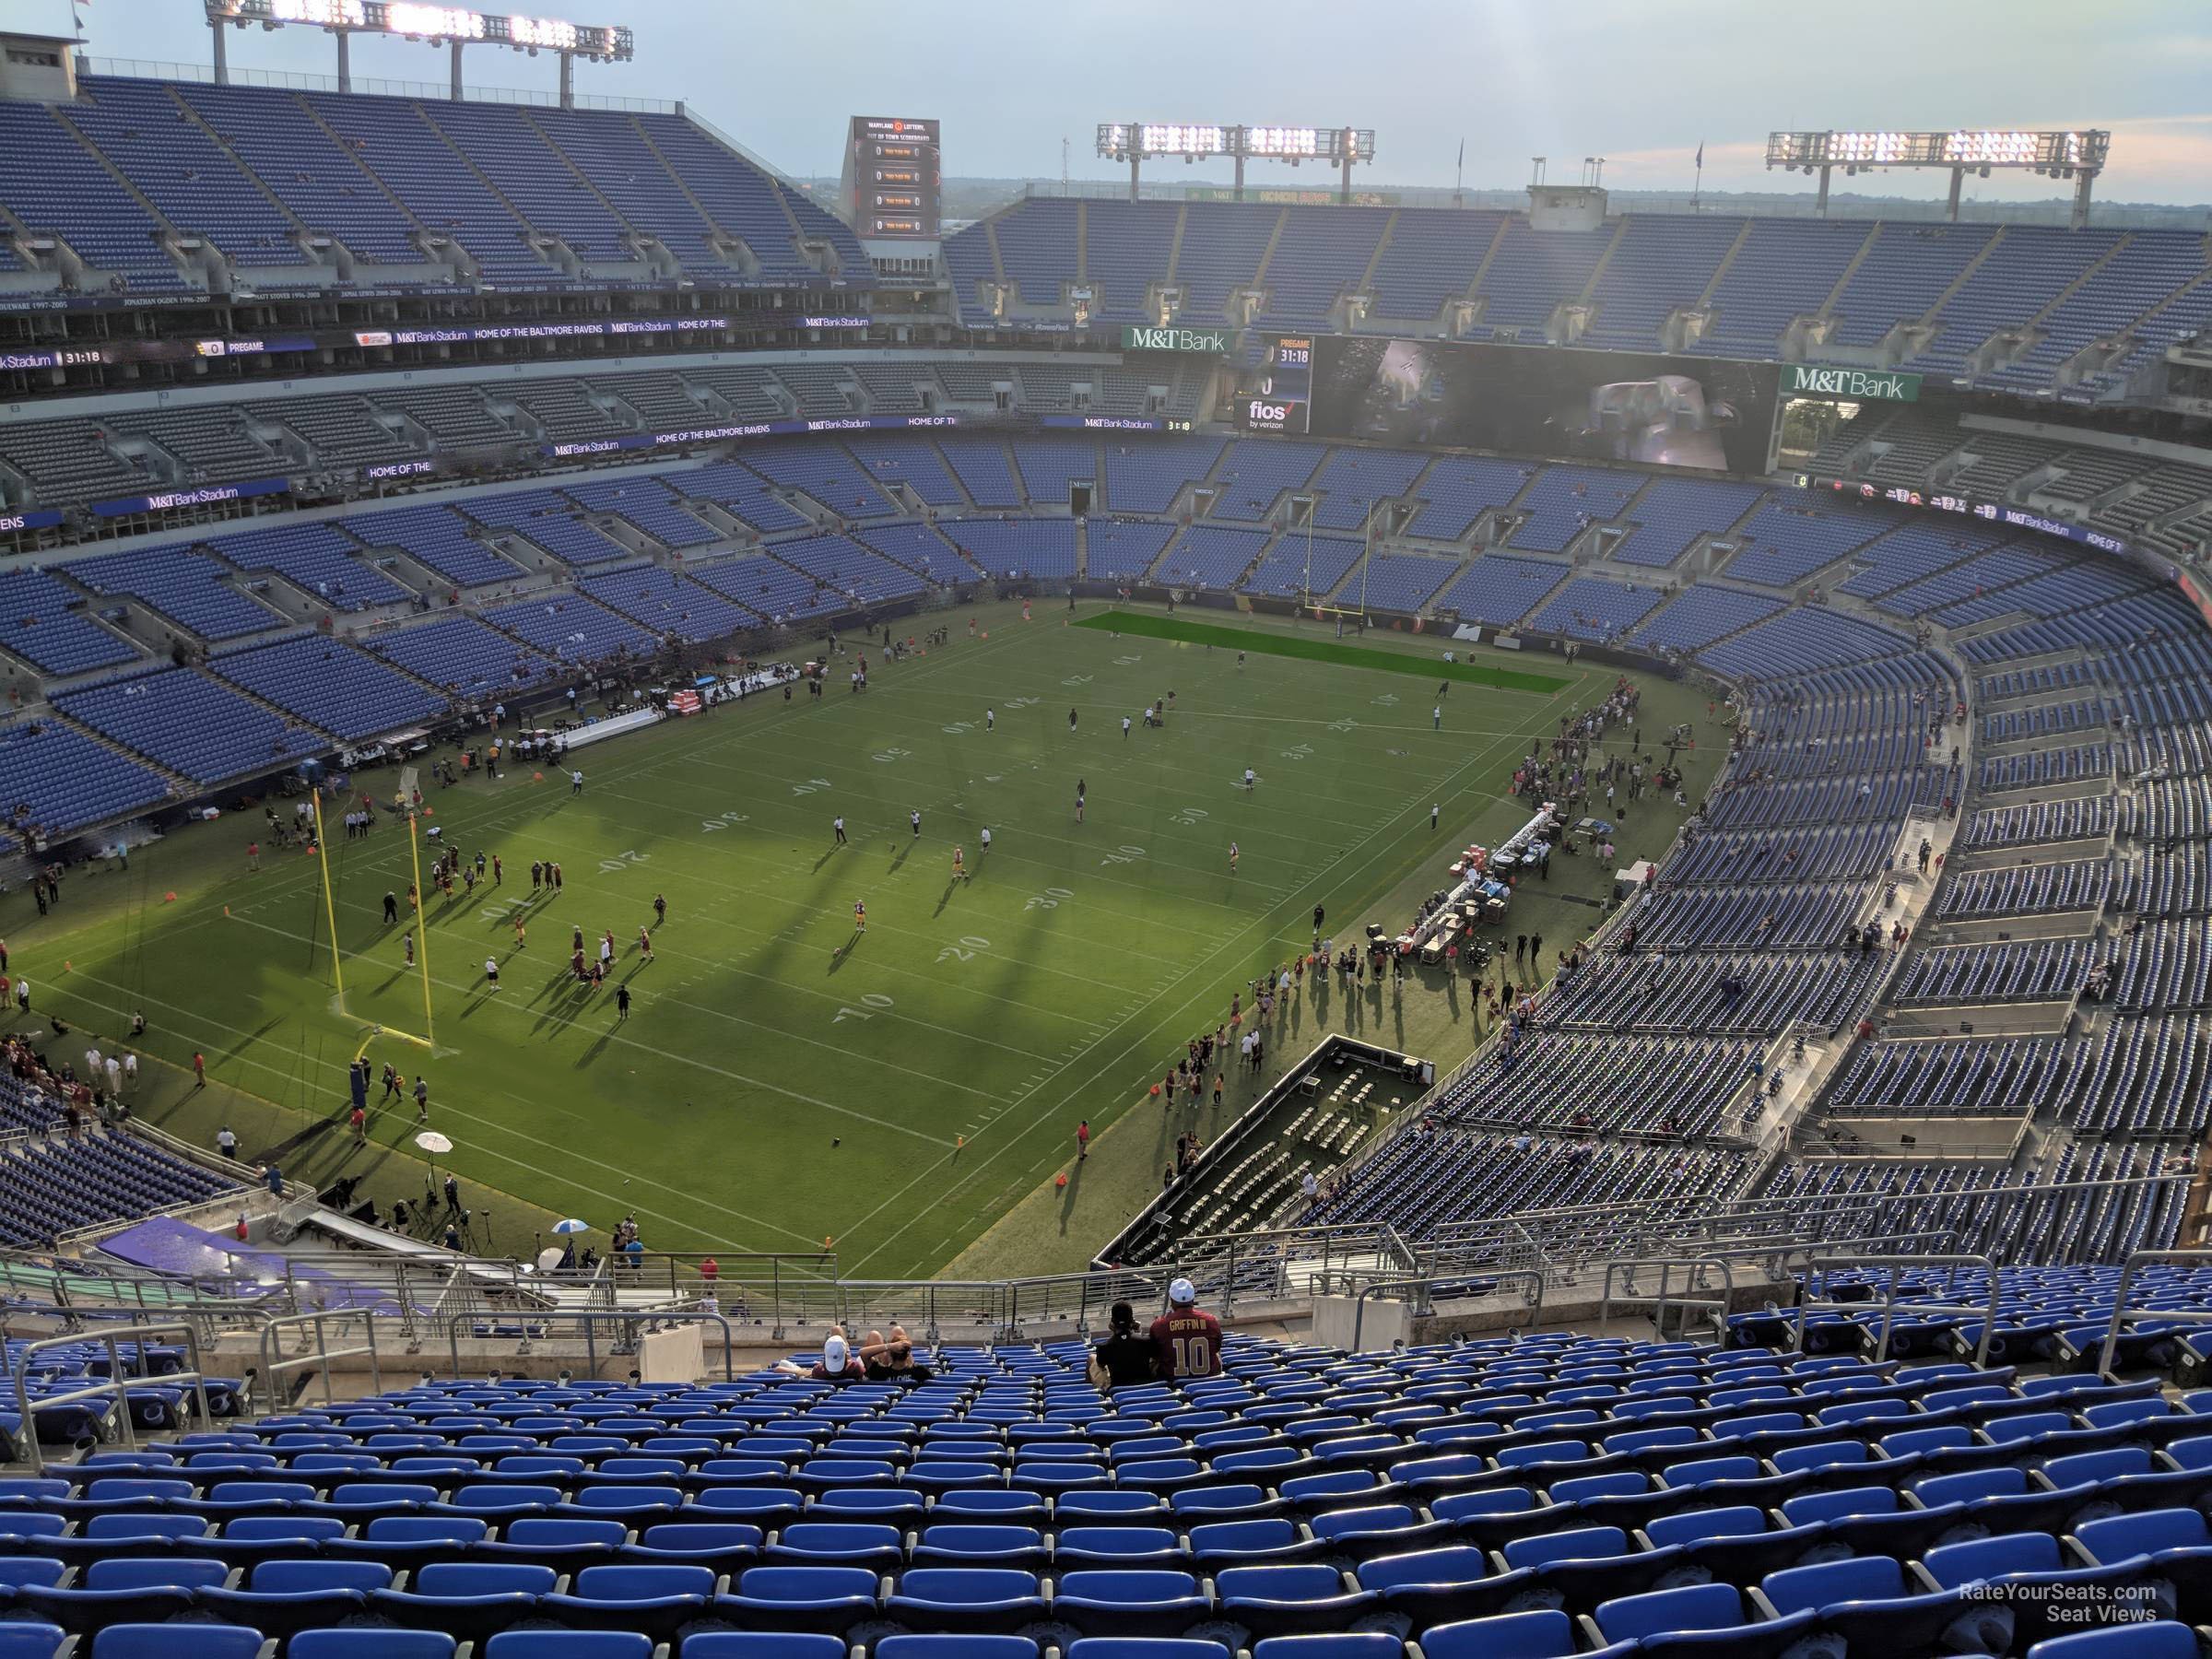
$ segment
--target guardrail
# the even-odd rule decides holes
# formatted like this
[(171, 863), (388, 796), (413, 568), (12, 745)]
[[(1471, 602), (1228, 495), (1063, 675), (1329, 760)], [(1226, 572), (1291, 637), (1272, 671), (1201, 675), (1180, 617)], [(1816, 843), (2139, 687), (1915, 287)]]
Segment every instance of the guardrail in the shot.
[[(595, 1372), (599, 1363), (598, 1329), (613, 1324), (623, 1332), (608, 1351), (614, 1355), (633, 1352), (646, 1324), (665, 1326), (688, 1324), (711, 1324), (720, 1329), (724, 1381), (735, 1381), (734, 1328), (728, 1318), (716, 1311), (696, 1308), (685, 1310), (665, 1310), (649, 1313), (599, 1309), (553, 1309), (527, 1313), (525, 1325), (566, 1322), (582, 1326), (589, 1368)], [(463, 1376), (459, 1348), (462, 1324), (476, 1316), (465, 1313), (451, 1316), (446, 1320), (449, 1354), (454, 1378)], [(371, 1324), (371, 1345), (373, 1349), (374, 1336)]]
[[(1828, 1252), (1872, 1248), (1924, 1264), (1961, 1250), (2013, 1259), (2037, 1206), (2057, 1197), (2190, 1182), (2186, 1175), (1965, 1188), (1925, 1197), (1881, 1193), (1733, 1200), (1717, 1206), (1682, 1200), (1533, 1211), (1449, 1227), (1411, 1243), (1382, 1225), (1270, 1230), (1191, 1241), (1209, 1248), (1147, 1266), (990, 1281), (794, 1279), (771, 1264), (764, 1296), (759, 1279), (688, 1281), (680, 1265), (645, 1272), (650, 1288), (673, 1287), (673, 1296), (622, 1306), (623, 1273), (602, 1263), (599, 1274), (555, 1284), (510, 1262), (453, 1257), (423, 1265), (356, 1254), (314, 1258), (354, 1283), (389, 1289), (399, 1317), (390, 1322), (419, 1353), (424, 1334), (454, 1318), (538, 1324), (582, 1311), (630, 1320), (679, 1317), (709, 1295), (732, 1300), (737, 1319), (765, 1325), (775, 1342), (793, 1327), (908, 1325), (925, 1343), (948, 1331), (973, 1332), (979, 1339), (1022, 1340), (1046, 1326), (1088, 1335), (1116, 1300), (1164, 1307), (1167, 1285), (1189, 1277), (1214, 1312), (1232, 1315), (1240, 1305), (1343, 1292), (1394, 1276), (1440, 1281), (1514, 1276), (1558, 1288), (1616, 1261), (1672, 1255), (1767, 1260), (1779, 1277)], [(108, 1308), (151, 1314), (176, 1311), (180, 1296), (207, 1332), (221, 1319), (252, 1325), (292, 1314), (357, 1317), (365, 1310), (319, 1306), (319, 1281), (288, 1276), (259, 1295), (218, 1302), (208, 1293), (233, 1288), (122, 1276), (98, 1265), (0, 1253), (0, 1284), (82, 1320)], [(2063, 1260), (2065, 1241), (2041, 1236), (2027, 1253)], [(1916, 1224), (1917, 1214), (1961, 1215), (1967, 1218), (1936, 1226)], [(583, 1300), (583, 1309), (541, 1304), (549, 1294)]]
[[(1986, 1307), (1971, 1305), (1912, 1303), (1912, 1312), (1982, 1315), (1983, 1324), (1974, 1359), (1977, 1368), (1985, 1365), (1999, 1304), (1997, 1268), (1989, 1257), (1976, 1253), (1929, 1255), (1893, 1255), (1866, 1257), (1823, 1255), (1807, 1259), (1807, 1274), (1824, 1274), (1837, 1267), (1886, 1270), (1888, 1277), (1882, 1301), (1882, 1319), (1873, 1358), (1877, 1363), (1887, 1358), (1899, 1300), (1901, 1268), (1923, 1269), (1931, 1266), (1948, 1266), (1954, 1269), (1962, 1266), (1975, 1266), (1986, 1273), (1990, 1294)], [(1801, 1298), (1793, 1311), (1793, 1349), (1803, 1353), (1806, 1312), (1865, 1310), (1866, 1302)]]
[[(336, 1404), (330, 1366), (332, 1360), (367, 1356), (371, 1365), (371, 1392), (382, 1392), (382, 1371), (376, 1341), (377, 1315), (365, 1310), (324, 1310), (275, 1317), (265, 1323), (258, 1342), (262, 1374), (271, 1386), (272, 1399), (281, 1397), (274, 1386), (278, 1377), (312, 1365), (321, 1368), (325, 1404)], [(362, 1320), (366, 1337), (360, 1347), (329, 1348), (326, 1326), (334, 1320)], [(297, 1324), (315, 1345), (312, 1356), (304, 1351), (290, 1359), (279, 1358), (278, 1332)]]
[[(782, 1305), (784, 1292), (836, 1283), (834, 1252), (643, 1253), (635, 1258), (610, 1251), (590, 1268), (546, 1269), (528, 1276), (531, 1282), (570, 1290), (584, 1287), (591, 1294), (661, 1290), (672, 1300), (711, 1294), (725, 1301), (763, 1300), (771, 1312)], [(713, 1275), (702, 1274), (699, 1268), (710, 1259), (716, 1265)]]
[[(188, 1320), (141, 1323), (100, 1330), (96, 1335), (70, 1335), (35, 1340), (18, 1350), (14, 1370), (15, 1394), (20, 1418), (26, 1456), (34, 1475), (42, 1473), (45, 1462), (36, 1420), (36, 1411), (93, 1399), (112, 1398), (112, 1406), (101, 1415), (118, 1419), (125, 1449), (135, 1449), (136, 1440), (129, 1407), (128, 1392), (133, 1382), (169, 1387), (192, 1383), (200, 1423), (210, 1421), (197, 1331)], [(110, 1373), (105, 1380), (32, 1401), (29, 1389), (29, 1371), (37, 1354), (55, 1349), (80, 1346), (88, 1341), (99, 1341), (107, 1350)], [(149, 1339), (162, 1333), (182, 1333), (191, 1358), (187, 1371), (159, 1378), (126, 1375), (119, 1347), (124, 1339), (135, 1341), (142, 1350)], [(143, 1354), (135, 1362), (144, 1368)]]
[(2179, 1248), (2132, 1252), (2123, 1263), (2120, 1279), (2114, 1290), (2113, 1307), (2100, 1350), (2098, 1373), (2109, 1376), (2122, 1331), (2136, 1320), (2151, 1318), (2183, 1324), (2212, 1324), (2212, 1313), (2185, 1310), (2136, 1308), (2129, 1305), (2126, 1296), (2139, 1266), (2161, 1263), (2212, 1265), (2212, 1250)]
[[(1606, 1335), (1616, 1302), (1651, 1306), (1653, 1333), (1661, 1340), (1666, 1339), (1665, 1320), (1669, 1307), (1680, 1309), (1686, 1317), (1692, 1309), (1704, 1309), (1713, 1314), (1716, 1328), (1724, 1329), (1736, 1281), (1729, 1259), (1716, 1255), (1668, 1255), (1610, 1260), (1606, 1265), (1599, 1307), (1598, 1335)], [(1701, 1288), (1698, 1275), (1705, 1268), (1719, 1268), (1723, 1281), (1723, 1296), (1716, 1300), (1689, 1294)], [(1655, 1293), (1639, 1293), (1634, 1287), (1634, 1275), (1638, 1269), (1658, 1268), (1660, 1282)], [(1675, 1288), (1672, 1277), (1677, 1269), (1688, 1270), (1688, 1279), (1678, 1293)], [(1619, 1296), (1615, 1291), (1617, 1277), (1623, 1285)]]

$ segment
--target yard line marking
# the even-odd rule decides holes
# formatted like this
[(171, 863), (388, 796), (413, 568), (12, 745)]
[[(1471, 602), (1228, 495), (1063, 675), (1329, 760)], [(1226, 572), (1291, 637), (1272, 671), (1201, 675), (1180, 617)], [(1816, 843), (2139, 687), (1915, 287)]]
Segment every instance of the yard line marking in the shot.
[[(547, 1170), (477, 1142), (472, 1143), (470, 1150), (547, 1180), (569, 1186), (606, 1201), (612, 1208), (638, 1208), (642, 1213), (657, 1215), (671, 1227), (703, 1238), (694, 1225), (665, 1213), (632, 1206), (630, 1200), (571, 1176)], [(133, 993), (99, 975), (79, 969), (71, 977), (72, 994), (78, 1000), (121, 1017), (124, 1010), (118, 1006), (75, 994), (75, 985), (81, 981), (97, 983), (141, 1006), (149, 1004), (199, 1021), (203, 1028), (229, 1037), (252, 1038), (252, 1033), (218, 1021), (200, 1020), (197, 1012), (143, 993)], [(814, 1238), (636, 1172), (625, 1178), (815, 1248)], [(441, 1104), (437, 1109), (440, 1116), (462, 1119), (483, 1129), (527, 1137), (529, 1132), (492, 1118), (487, 1118), (454, 1106)], [(288, 1082), (290, 1076), (241, 1049), (233, 1060)], [(563, 1148), (571, 1159), (609, 1173), (621, 1173), (619, 1168), (568, 1148)], [(318, 1057), (310, 1063), (330, 1074), (345, 1068)], [(279, 1108), (292, 1110), (312, 1120), (315, 1116), (309, 1108)]]
[[(1025, 1141), (1066, 1109), (1083, 1086), (1079, 1084), (1060, 1099), (1051, 1114), (1039, 1116), (1025, 1129), (1019, 1129), (982, 1157), (962, 1184), (971, 1184), (979, 1175), (1006, 1151)], [(1517, 742), (1529, 734), (1512, 734), (1477, 754), (1472, 755), (1433, 789), (1438, 793), (1454, 792), (1465, 787), (1458, 782), (1475, 768), (1491, 765), (1495, 753), (1508, 742)], [(1270, 919), (1263, 915), (1221, 941), (1214, 949), (1176, 978), (1175, 984), (1186, 982), (1192, 975)], [(915, 1185), (940, 1174), (935, 1169), (922, 1173), (856, 1222), (847, 1225), (846, 1236), (852, 1236), (878, 1215), (904, 1198)], [(1420, 816), (1418, 806), (1410, 802), (1377, 826), (1353, 848), (1352, 852), (1363, 854), (1386, 829), (1403, 819), (1417, 819)], [(867, 1253), (856, 1259), (851, 1269), (855, 1273), (910, 1230), (919, 1216), (911, 1216)], [(1191, 1007), (1206, 992), (1197, 992), (1189, 996), (1171, 1012), (1180, 1013)], [(1121, 1050), (1127, 1054), (1147, 1033), (1136, 1033)], [(1552, 701), (1580, 684), (1578, 680), (1553, 696)], [(1345, 884), (1340, 877), (1331, 894), (1341, 893)], [(1361, 862), (1363, 871), (1371, 866), (1371, 854)], [(1126, 1017), (1116, 1028), (1116, 1031), (1128, 1023)]]
[[(751, 1087), (759, 1088), (810, 1105), (941, 1146), (946, 1145), (938, 1137), (910, 1126), (887, 1121), (775, 1084), (622, 1035), (619, 1031), (610, 1030), (605, 1034), (606, 1040), (653, 1054)], [(246, 925), (296, 941), (312, 943), (309, 936), (235, 916)], [(458, 994), (474, 994), (474, 984), (463, 985), (433, 974), (432, 982)], [(526, 1005), (490, 1003), (490, 1006), (513, 1014), (516, 1018), (526, 1018)], [(813, 1044), (830, 1047), (856, 1060), (868, 1062), (872, 1057), (835, 1045)], [(977, 1090), (933, 1077), (925, 1079), (971, 1093), (983, 1094)], [(368, 952), (347, 951), (347, 956), (358, 960), (375, 960)], [(926, 1076), (889, 1062), (877, 1062), (920, 1077)], [(713, 1013), (712, 1009), (698, 1009), (701, 1012)], [(771, 1032), (780, 1037), (790, 1034)], [(688, 1008), (695, 1005), (678, 1004)]]

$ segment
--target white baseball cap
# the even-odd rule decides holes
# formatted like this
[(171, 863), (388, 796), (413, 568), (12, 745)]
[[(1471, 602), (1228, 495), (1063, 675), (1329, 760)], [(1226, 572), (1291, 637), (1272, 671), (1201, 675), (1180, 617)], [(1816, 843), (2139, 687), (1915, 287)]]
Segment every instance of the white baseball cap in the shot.
[(826, 1370), (835, 1372), (843, 1370), (847, 1366), (849, 1350), (846, 1337), (833, 1335), (825, 1339), (823, 1350), (823, 1364)]
[(1169, 1300), (1173, 1305), (1183, 1306), (1194, 1305), (1197, 1296), (1195, 1288), (1188, 1278), (1179, 1277), (1169, 1287)]

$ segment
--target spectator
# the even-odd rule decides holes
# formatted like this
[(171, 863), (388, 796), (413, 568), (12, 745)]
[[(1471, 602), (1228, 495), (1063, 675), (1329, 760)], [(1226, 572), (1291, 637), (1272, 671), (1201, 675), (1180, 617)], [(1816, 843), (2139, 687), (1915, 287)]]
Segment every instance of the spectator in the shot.
[(1146, 1384), (1155, 1380), (1155, 1347), (1148, 1337), (1139, 1334), (1134, 1309), (1127, 1300), (1113, 1303), (1110, 1316), (1110, 1335), (1092, 1350), (1092, 1375), (1099, 1387), (1110, 1391), (1117, 1386)]
[(1218, 1319), (1197, 1309), (1197, 1292), (1189, 1279), (1179, 1277), (1169, 1288), (1169, 1312), (1152, 1323), (1149, 1333), (1157, 1375), (1162, 1379), (1205, 1378), (1218, 1373), (1221, 1330)]
[(841, 1332), (833, 1331), (824, 1341), (822, 1359), (809, 1369), (790, 1360), (780, 1361), (775, 1369), (785, 1373), (841, 1383), (864, 1380), (865, 1373), (865, 1366), (852, 1356), (847, 1339)]

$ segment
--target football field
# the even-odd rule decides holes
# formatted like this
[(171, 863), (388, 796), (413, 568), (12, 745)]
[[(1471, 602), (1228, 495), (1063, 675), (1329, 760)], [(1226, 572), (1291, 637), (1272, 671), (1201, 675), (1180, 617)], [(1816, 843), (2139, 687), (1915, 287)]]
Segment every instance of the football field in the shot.
[[(605, 1228), (634, 1210), (649, 1250), (834, 1250), (848, 1277), (1077, 1267), (1156, 1185), (1169, 1124), (1145, 1086), (1260, 972), (1306, 946), (1317, 903), (1340, 938), (1372, 920), (1401, 927), (1459, 843), (1500, 839), (1526, 818), (1505, 786), (1529, 739), (1604, 694), (1614, 671), (1477, 650), (1433, 714), (1447, 641), (1371, 633), (1362, 645), (1424, 664), (1375, 665), (1161, 636), (1157, 609), (1122, 629), (1040, 606), (1034, 622), (999, 606), (906, 619), (901, 634), (948, 622), (950, 644), (892, 665), (870, 644), (871, 689), (855, 695), (837, 663), (822, 698), (764, 696), (576, 751), (582, 794), (558, 771), (423, 787), (443, 844), (501, 860), (504, 880), (429, 901), (425, 925), (436, 1048), (372, 1040), (370, 1059), (429, 1077), (431, 1125), (457, 1143), (449, 1161), (465, 1181)], [(409, 842), (389, 814), (369, 838), (329, 843), (347, 1012), (335, 1002), (323, 888), (312, 859), (293, 850), (245, 864), (260, 810), (176, 833), (118, 875), (75, 878), (54, 917), (37, 920), (19, 893), (3, 901), (17, 969), (39, 981), (39, 1007), (108, 1034), (143, 1007), (148, 1053), (182, 1065), (206, 1052), (212, 1077), (272, 1107), (263, 1135), (344, 1112), (346, 1067), (372, 1021), (419, 1032), (423, 989), (402, 958)], [(1339, 1028), (1451, 1064), (1473, 1041), (1461, 988), (1432, 975), (1387, 998), (1294, 999), (1270, 1042), (1279, 1063)], [(1693, 800), (1719, 758), (1701, 698), (1643, 676), (1648, 751), (1672, 722), (1699, 717)], [(1552, 948), (1595, 925), (1605, 871), (1554, 872)], [(1308, 650), (1332, 629), (1206, 612), (1206, 624)], [(606, 987), (579, 986), (569, 968), (573, 929), (618, 947)], [(1618, 862), (1663, 850), (1682, 815), (1660, 808), (1623, 835)], [(371, 1149), (404, 1145), (418, 1127), (411, 1101), (371, 1112)], [(1099, 1139), (1070, 1188), (1054, 1193), (1083, 1118)], [(561, 890), (532, 897), (532, 861), (561, 865)], [(187, 1097), (171, 1126), (205, 1143), (212, 1129)], [(1140, 710), (1173, 693), (1164, 729), (1146, 729)], [(1234, 1079), (1219, 1119), (1247, 1104), (1253, 1088)], [(385, 768), (360, 782), (388, 798), (396, 775)], [(384, 924), (384, 893), (400, 895), (402, 924)]]

